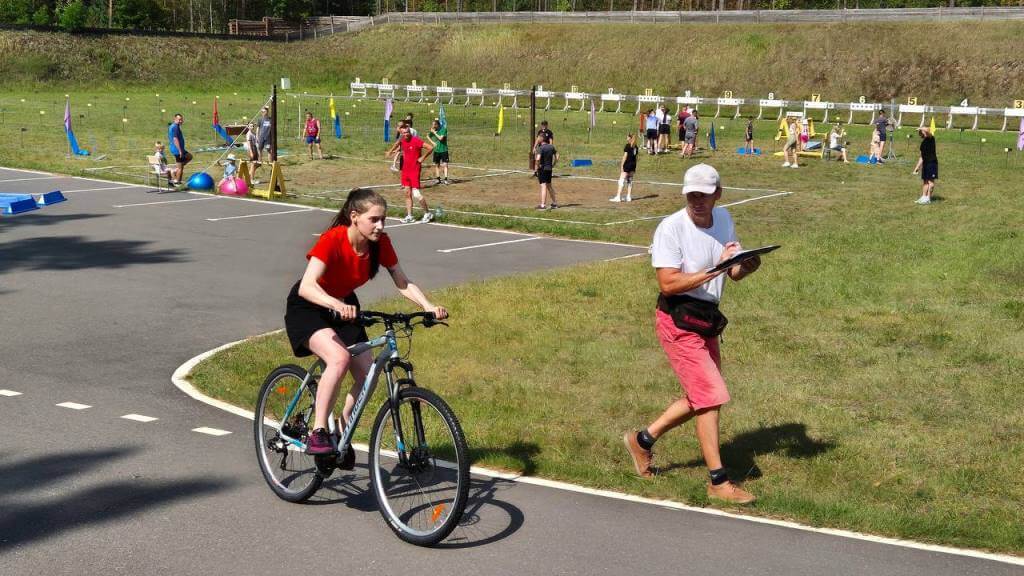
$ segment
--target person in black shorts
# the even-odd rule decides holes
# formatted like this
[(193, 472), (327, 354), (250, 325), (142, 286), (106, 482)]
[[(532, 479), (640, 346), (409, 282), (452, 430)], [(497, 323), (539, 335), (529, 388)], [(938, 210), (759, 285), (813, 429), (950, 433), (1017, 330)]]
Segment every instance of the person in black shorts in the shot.
[[(541, 136), (542, 142), (537, 148), (535, 159), (537, 170), (537, 174), (540, 186), (540, 203), (537, 207), (538, 210), (553, 209), (558, 207), (555, 197), (555, 192), (552, 185), (553, 169), (558, 160), (558, 152), (552, 144), (549, 137), (545, 135)], [(550, 195), (550, 203), (547, 203), (548, 197)]]
[(656, 115), (658, 119), (658, 139), (657, 152), (664, 153), (668, 151), (670, 146), (671, 122), (672, 117), (665, 106), (661, 105)]
[(626, 144), (623, 151), (623, 156), (621, 162), (621, 171), (616, 196), (610, 199), (611, 202), (622, 202), (621, 196), (624, 185), (627, 191), (625, 198), (625, 202), (631, 202), (631, 196), (633, 179), (636, 169), (638, 157), (638, 147), (636, 143), (636, 139), (634, 133), (628, 133), (626, 140)]
[(933, 190), (938, 176), (938, 164), (935, 139), (928, 128), (922, 127), (917, 131), (922, 139), (920, 146), (920, 157), (916, 165), (913, 173), (916, 174), (920, 173), (922, 180), (922, 194), (916, 202), (918, 204), (930, 204)]
[(432, 304), (424, 293), (403, 272), (390, 238), (383, 232), (387, 206), (384, 198), (372, 190), (355, 189), (350, 192), (345, 204), (306, 256), (308, 261), (303, 277), (292, 288), (287, 299), (285, 318), (286, 333), (294, 355), (300, 357), (316, 354), (325, 364), (316, 394), (314, 426), (307, 443), (307, 452), (311, 454), (330, 454), (334, 449), (327, 434), (328, 416), (335, 404), (341, 382), (350, 369), (355, 382), (345, 400), (342, 416), (346, 425), (373, 358), (368, 351), (353, 357), (346, 347), (368, 340), (365, 328), (354, 321), (359, 313), (359, 301), (354, 291), (373, 278), (381, 267), (386, 269), (400, 293), (425, 311), (434, 313), (439, 320), (447, 317), (446, 308)]
[(880, 110), (878, 117), (875, 122), (875, 128), (878, 134), (878, 139), (877, 156), (879, 162), (883, 162), (885, 145), (886, 145), (887, 135), (887, 130), (889, 125), (889, 121), (884, 110)]

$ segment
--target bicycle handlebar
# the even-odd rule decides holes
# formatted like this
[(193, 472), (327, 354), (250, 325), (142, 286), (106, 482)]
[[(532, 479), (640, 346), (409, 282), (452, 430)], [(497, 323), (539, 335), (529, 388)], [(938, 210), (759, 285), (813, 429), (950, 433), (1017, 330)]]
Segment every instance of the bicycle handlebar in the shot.
[(356, 320), (360, 324), (364, 326), (370, 326), (378, 323), (383, 322), (388, 326), (395, 324), (402, 324), (410, 328), (416, 324), (411, 323), (418, 318), (423, 320), (418, 324), (428, 328), (438, 324), (448, 326), (443, 321), (437, 320), (435, 314), (431, 312), (397, 313), (387, 313), (375, 311), (365, 310), (360, 312)]

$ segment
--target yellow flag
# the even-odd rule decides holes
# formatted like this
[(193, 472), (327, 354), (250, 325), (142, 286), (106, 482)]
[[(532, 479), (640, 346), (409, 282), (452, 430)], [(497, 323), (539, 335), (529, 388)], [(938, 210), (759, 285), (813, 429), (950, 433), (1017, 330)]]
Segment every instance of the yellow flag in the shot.
[(503, 127), (503, 107), (499, 107), (499, 112), (497, 122), (497, 128), (496, 135), (500, 135), (502, 131)]
[(935, 135), (936, 131), (936, 126), (934, 116), (931, 117), (930, 125), (929, 129), (933, 136)]
[(777, 134), (775, 138), (776, 141), (781, 140), (784, 135), (788, 138), (789, 134), (789, 128), (786, 118), (782, 118), (779, 125)]
[(329, 103), (329, 107), (330, 117), (333, 119), (337, 117), (334, 98), (332, 97), (331, 96)]

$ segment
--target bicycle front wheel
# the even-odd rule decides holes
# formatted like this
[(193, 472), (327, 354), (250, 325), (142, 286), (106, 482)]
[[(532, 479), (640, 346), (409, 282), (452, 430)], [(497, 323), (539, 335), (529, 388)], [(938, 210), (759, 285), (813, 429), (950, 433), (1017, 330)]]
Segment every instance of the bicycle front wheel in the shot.
[(277, 368), (267, 377), (259, 393), (254, 420), (255, 446), (259, 465), (264, 478), (275, 494), (286, 501), (297, 502), (305, 501), (317, 491), (323, 482), (323, 476), (317, 468), (314, 456), (306, 454), (304, 450), (314, 423), (315, 386), (302, 386), (307, 372), (296, 365), (285, 365)]
[[(388, 402), (383, 405), (376, 417), (371, 434), (369, 461), (371, 480), (381, 513), (390, 527), (402, 541), (428, 547), (447, 537), (460, 521), (468, 499), (469, 477), (468, 449), (460, 424), (449, 406), (436, 394), (420, 388), (405, 388), (398, 393), (397, 420)], [(401, 433), (396, 428), (396, 419)]]

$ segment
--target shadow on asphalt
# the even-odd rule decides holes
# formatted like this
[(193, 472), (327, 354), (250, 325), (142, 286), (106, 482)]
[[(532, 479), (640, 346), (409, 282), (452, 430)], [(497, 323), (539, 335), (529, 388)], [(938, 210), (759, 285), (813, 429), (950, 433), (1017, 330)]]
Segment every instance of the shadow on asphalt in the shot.
[[(836, 443), (812, 439), (808, 436), (805, 424), (793, 422), (749, 431), (740, 434), (721, 446), (722, 460), (731, 472), (730, 477), (737, 481), (761, 477), (761, 472), (756, 462), (756, 456), (772, 453), (780, 453), (789, 458), (810, 458), (836, 448)], [(661, 473), (677, 468), (703, 467), (705, 463), (701, 457), (681, 464), (672, 464), (658, 469)]]
[(0, 553), (30, 542), (43, 540), (68, 532), (126, 517), (133, 517), (149, 509), (161, 508), (176, 500), (191, 499), (221, 491), (233, 484), (225, 480), (190, 479), (156, 482), (143, 480), (111, 482), (31, 502), (12, 502), (5, 499), (13, 493), (38, 488), (37, 482), (51, 480), (44, 475), (49, 471), (62, 478), (80, 474), (89, 468), (104, 465), (135, 452), (135, 447), (74, 453), (54, 454), (52, 464), (39, 459), (29, 459), (5, 465), (0, 470), (5, 486), (12, 487), (3, 492), (2, 513), (0, 517)]
[(19, 226), (46, 226), (64, 223), (69, 221), (90, 219), (106, 217), (110, 214), (89, 214), (85, 213), (75, 214), (52, 214), (44, 212), (35, 211), (15, 216), (6, 216), (0, 217), (0, 231), (13, 228)]
[[(453, 549), (478, 547), (499, 541), (518, 531), (524, 523), (524, 515), (518, 507), (497, 497), (498, 491), (515, 487), (516, 482), (499, 479), (491, 479), (472, 477), (470, 486), (468, 503), (461, 522), (447, 539), (434, 547)], [(365, 463), (358, 463), (354, 471), (348, 471), (339, 476), (336, 472), (306, 504), (318, 506), (333, 504), (343, 505), (361, 512), (378, 512), (377, 502), (369, 484), (369, 472)]]
[(81, 236), (52, 236), (22, 239), (0, 245), (0, 274), (21, 270), (72, 270), (92, 268), (123, 268), (135, 265), (185, 261), (185, 252), (179, 249), (147, 251), (145, 247), (151, 242), (131, 240), (117, 240), (91, 241)]

